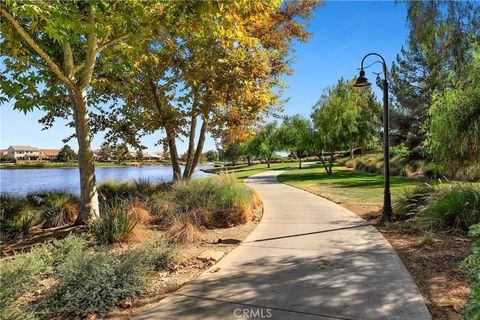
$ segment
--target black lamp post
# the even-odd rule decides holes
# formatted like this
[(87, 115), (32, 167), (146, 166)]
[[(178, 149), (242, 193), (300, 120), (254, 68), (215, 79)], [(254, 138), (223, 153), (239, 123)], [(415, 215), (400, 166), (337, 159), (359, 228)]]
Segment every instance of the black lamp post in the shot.
[(383, 104), (384, 114), (383, 118), (384, 132), (384, 204), (381, 219), (382, 222), (389, 222), (393, 220), (391, 201), (390, 184), (390, 163), (389, 140), (389, 121), (388, 98), (387, 67), (384, 58), (380, 54), (374, 53), (369, 53), (362, 59), (360, 72), (355, 84), (353, 85), (356, 87), (364, 87), (371, 86), (371, 84), (365, 76), (364, 65), (365, 59), (370, 56), (377, 56), (382, 60), (373, 63), (379, 62), (382, 64), (384, 76), (383, 85)]

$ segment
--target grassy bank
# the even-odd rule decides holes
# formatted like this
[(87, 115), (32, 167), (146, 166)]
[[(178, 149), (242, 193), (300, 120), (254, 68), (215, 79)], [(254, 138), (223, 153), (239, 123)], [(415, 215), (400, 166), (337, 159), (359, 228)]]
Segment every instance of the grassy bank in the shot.
[(260, 173), (265, 172), (272, 170), (285, 170), (299, 167), (297, 162), (289, 162), (287, 163), (273, 163), (269, 169), (266, 164), (258, 164), (234, 170), (231, 174), (239, 180), (243, 181), (250, 176)]
[[(59, 319), (82, 318), (105, 313), (118, 306), (132, 306), (133, 302), (156, 282), (168, 271), (176, 270), (179, 256), (193, 255), (193, 262), (183, 261), (184, 267), (193, 264), (197, 273), (209, 266), (211, 261), (199, 262), (194, 257), (202, 246), (211, 231), (216, 242), (225, 229), (252, 221), (260, 201), (255, 192), (231, 176), (219, 175), (212, 177), (173, 184), (161, 183), (156, 184), (143, 180), (124, 182), (109, 181), (99, 185), (100, 218), (87, 227), (71, 227), (79, 211), (79, 198), (67, 193), (55, 192), (29, 195), (23, 198), (7, 196), (1, 196), (0, 228), (2, 239), (2, 252), (7, 256), (0, 260), (0, 279), (2, 286), (0, 297), (0, 319), (32, 318)], [(18, 247), (19, 243), (27, 243), (28, 247)], [(24, 248), (19, 252), (14, 254), (15, 248)], [(175, 274), (176, 284), (179, 277)], [(226, 237), (232, 238), (227, 232)]]
[[(334, 175), (327, 175), (322, 166), (318, 164), (314, 166), (300, 170), (292, 170), (279, 176), (278, 180), (289, 185), (300, 188), (321, 196), (352, 209), (359, 211), (363, 214), (378, 210), (383, 201), (383, 193), (384, 181), (382, 176), (375, 174), (354, 171), (344, 167), (333, 167)], [(391, 191), (394, 196), (403, 192), (406, 188), (410, 188), (425, 183), (421, 181), (398, 176), (393, 176), (391, 179)]]
[[(380, 212), (383, 201), (383, 176), (375, 174), (356, 171), (343, 167), (335, 167), (333, 175), (328, 176), (320, 165), (300, 170), (291, 170), (278, 176), (279, 181), (316, 194), (334, 201), (360, 215), (376, 226), (387, 239), (399, 255), (417, 284), (434, 319), (464, 319), (477, 319), (473, 316), (480, 313), (480, 281), (478, 276), (480, 272), (480, 240), (477, 240), (476, 249), (472, 252), (472, 241), (466, 235), (469, 228), (473, 230), (480, 221), (480, 183), (439, 182), (432, 180), (423, 180), (397, 176), (391, 178), (391, 188), (394, 205), (394, 212), (397, 222), (385, 226), (378, 224), (377, 218)], [(480, 230), (477, 226), (476, 231), (471, 231), (472, 236), (480, 236)]]

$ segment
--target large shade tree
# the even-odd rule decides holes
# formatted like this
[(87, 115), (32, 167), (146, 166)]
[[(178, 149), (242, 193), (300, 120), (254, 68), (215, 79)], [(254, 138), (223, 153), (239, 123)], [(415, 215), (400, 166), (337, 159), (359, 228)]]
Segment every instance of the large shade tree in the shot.
[[(225, 2), (205, 1), (197, 3), (186, 3), (179, 14), (174, 27), (157, 31), (154, 37), (135, 53), (138, 64), (128, 68), (123, 77), (119, 77), (113, 94), (121, 102), (109, 115), (112, 138), (120, 136), (134, 146), (143, 135), (157, 133), (160, 129), (164, 134), (159, 140), (169, 151), (173, 167), (173, 179), (189, 179), (199, 161), (207, 133), (219, 140), (231, 142), (243, 140), (250, 132), (250, 128), (275, 111), (282, 102), (280, 97), (282, 85), (281, 76), (289, 72), (291, 46), (294, 40), (305, 41), (309, 36), (300, 20), (309, 18), (318, 1), (283, 3), (276, 1), (255, 2), (249, 1)], [(188, 148), (185, 157), (186, 163), (183, 174), (179, 165), (176, 139), (188, 139)], [(123, 62), (128, 64), (128, 59)]]
[(302, 159), (306, 157), (311, 150), (313, 136), (312, 125), (310, 120), (298, 114), (296, 115), (285, 117), (282, 124), (277, 132), (277, 137), (280, 149), (288, 152), (298, 159), (299, 163), (299, 169), (302, 169)]
[[(353, 82), (340, 79), (334, 87), (326, 89), (324, 93), (314, 107), (311, 116), (313, 124), (313, 137), (310, 146), (313, 152), (319, 156), (328, 174), (333, 174), (334, 152), (340, 150), (344, 150), (358, 145), (364, 148), (368, 142), (375, 138), (379, 130), (380, 123), (379, 118), (381, 109), (379, 104), (370, 90), (359, 90), (353, 87)], [(328, 159), (324, 159), (326, 154), (328, 154)]]
[(98, 198), (92, 150), (90, 145), (91, 135), (91, 120), (89, 116), (89, 107), (94, 104), (91, 84), (102, 71), (116, 69), (116, 65), (101, 60), (109, 54), (111, 48), (124, 45), (127, 39), (138, 38), (149, 23), (156, 20), (151, 15), (162, 11), (155, 1), (105, 1), (97, 0), (79, 1), (25, 0), (19, 1), (7, 0), (0, 3), (1, 53), (3, 63), (0, 87), (3, 101), (14, 101), (13, 108), (27, 112), (37, 107), (48, 112), (51, 118), (59, 115), (71, 118), (79, 148), (78, 153), (80, 175), (81, 209), (76, 223), (84, 223), (97, 218), (99, 214)]
[(281, 146), (280, 141), (278, 126), (277, 121), (266, 124), (257, 129), (254, 135), (249, 142), (250, 149), (254, 155), (262, 159), (267, 163), (267, 167), (270, 168), (270, 164), (272, 159), (277, 151), (279, 151)]

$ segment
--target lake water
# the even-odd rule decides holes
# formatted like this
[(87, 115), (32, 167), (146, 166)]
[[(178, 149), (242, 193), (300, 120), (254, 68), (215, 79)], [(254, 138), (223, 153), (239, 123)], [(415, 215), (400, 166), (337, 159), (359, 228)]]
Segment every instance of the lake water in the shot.
[[(0, 169), (0, 193), (4, 194), (23, 195), (33, 192), (58, 190), (67, 191), (72, 193), (79, 194), (79, 172), (78, 168), (52, 168), (48, 169)], [(170, 181), (173, 175), (171, 166), (145, 166), (143, 167), (132, 167), (96, 168), (96, 177), (98, 183), (107, 180), (119, 180), (121, 181), (139, 179), (147, 179), (153, 182), (162, 181)], [(193, 176), (194, 178), (210, 176), (198, 169), (211, 167), (211, 165), (199, 165), (196, 170)]]

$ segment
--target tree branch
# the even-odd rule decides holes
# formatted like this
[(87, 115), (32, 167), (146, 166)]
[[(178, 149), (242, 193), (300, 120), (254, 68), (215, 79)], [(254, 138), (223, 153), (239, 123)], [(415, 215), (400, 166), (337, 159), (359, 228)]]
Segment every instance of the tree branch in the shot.
[(124, 34), (117, 37), (111, 39), (105, 42), (104, 42), (98, 46), (96, 52), (97, 50), (97, 54), (98, 53), (104, 49), (104, 48), (113, 43), (119, 41), (123, 40), (127, 38), (128, 38), (128, 34)]
[(47, 64), (50, 69), (68, 88), (75, 89), (75, 86), (71, 80), (64, 74), (62, 70), (53, 60), (36, 42), (25, 30), (17, 20), (2, 6), (0, 9), (2, 16), (10, 23), (12, 27), (23, 39), (27, 43)]
[(83, 71), (81, 75), (80, 82), (80, 86), (82, 89), (87, 87), (91, 80), (93, 74), (94, 66), (96, 61), (97, 49), (97, 36), (95, 30), (95, 10), (93, 6), (94, 5), (90, 5), (88, 12), (87, 37), (87, 50), (84, 65)]

